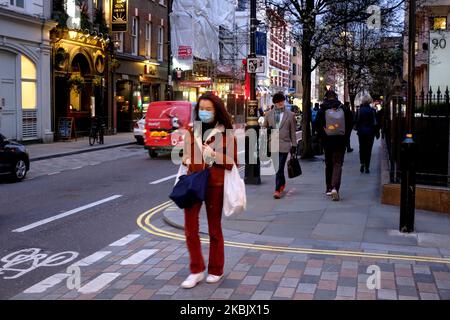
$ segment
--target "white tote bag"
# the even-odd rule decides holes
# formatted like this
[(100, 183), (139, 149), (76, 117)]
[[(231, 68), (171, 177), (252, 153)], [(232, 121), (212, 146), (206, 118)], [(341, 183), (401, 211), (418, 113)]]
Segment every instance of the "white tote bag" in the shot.
[(240, 176), (239, 171), (236, 165), (233, 165), (232, 170), (225, 170), (224, 183), (223, 214), (228, 217), (244, 212), (246, 208), (246, 193), (244, 180)]

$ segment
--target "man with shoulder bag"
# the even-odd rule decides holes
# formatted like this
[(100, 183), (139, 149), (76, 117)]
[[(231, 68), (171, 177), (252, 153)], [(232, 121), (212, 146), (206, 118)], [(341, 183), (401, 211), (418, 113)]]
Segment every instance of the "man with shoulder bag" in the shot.
[(286, 187), (286, 181), (284, 172), (289, 152), (290, 154), (296, 154), (297, 145), (296, 132), (296, 123), (295, 114), (285, 108), (285, 97), (283, 93), (279, 92), (274, 95), (273, 98), (274, 108), (266, 113), (265, 116), (263, 127), (268, 128), (270, 132), (271, 139), (278, 139), (278, 150), (270, 150), (271, 155), (275, 156), (278, 152), (278, 165), (276, 176), (276, 183), (274, 195), (273, 195), (275, 199), (280, 199), (282, 194)]

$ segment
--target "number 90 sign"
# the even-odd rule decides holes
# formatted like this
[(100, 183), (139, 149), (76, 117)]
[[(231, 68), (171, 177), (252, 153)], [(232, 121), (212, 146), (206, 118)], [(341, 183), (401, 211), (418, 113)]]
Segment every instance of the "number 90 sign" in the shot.
[(442, 49), (445, 49), (446, 47), (446, 39), (442, 38), (443, 39), (433, 39), (432, 41), (432, 45), (433, 43), (434, 47), (433, 49), (437, 49), (438, 47)]

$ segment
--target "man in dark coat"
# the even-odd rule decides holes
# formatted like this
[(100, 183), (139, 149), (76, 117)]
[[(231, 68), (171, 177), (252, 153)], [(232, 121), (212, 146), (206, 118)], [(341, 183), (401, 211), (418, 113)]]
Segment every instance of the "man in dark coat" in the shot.
[(365, 95), (362, 99), (362, 104), (359, 109), (356, 116), (355, 130), (357, 131), (359, 141), (360, 161), (360, 171), (361, 173), (365, 172), (366, 174), (370, 173), (370, 167), (371, 155), (375, 137), (379, 140), (379, 123), (377, 119), (377, 114), (375, 109), (370, 105), (373, 101), (370, 95)]

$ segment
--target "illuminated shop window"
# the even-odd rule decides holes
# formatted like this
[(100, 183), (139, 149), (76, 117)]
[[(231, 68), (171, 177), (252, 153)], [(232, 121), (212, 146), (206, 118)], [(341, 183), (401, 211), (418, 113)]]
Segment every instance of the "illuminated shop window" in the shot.
[(34, 63), (28, 58), (26, 56), (22, 55), (21, 58), (21, 75), (22, 79), (35, 80), (36, 80), (36, 76), (37, 72), (36, 71), (36, 67)]
[(76, 90), (72, 88), (70, 91), (70, 107), (69, 107), (71, 112), (77, 112), (81, 111), (81, 97), (79, 93)]
[(36, 109), (37, 103), (37, 87), (36, 83), (37, 73), (36, 66), (30, 59), (23, 55), (21, 55), (21, 84), (22, 106), (23, 109)]

